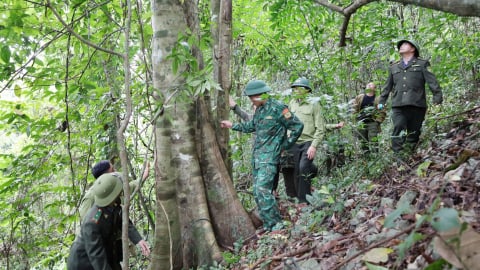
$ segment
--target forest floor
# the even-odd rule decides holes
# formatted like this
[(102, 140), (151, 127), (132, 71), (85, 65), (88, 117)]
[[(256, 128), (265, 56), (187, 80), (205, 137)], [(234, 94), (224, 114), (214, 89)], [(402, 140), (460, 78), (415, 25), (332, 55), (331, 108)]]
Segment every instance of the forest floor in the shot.
[(342, 210), (326, 212), (322, 206), (301, 206), (285, 199), (279, 199), (280, 208), (284, 217), (291, 225), (287, 229), (271, 233), (259, 233), (255, 239), (243, 246), (241, 254), (245, 254), (235, 265), (231, 265), (231, 269), (295, 269), (299, 270), (372, 269), (480, 269), (480, 153), (480, 107), (461, 113), (460, 121), (450, 121), (451, 129), (442, 136), (432, 141), (428, 147), (417, 149), (415, 154), (406, 160), (397, 160), (376, 180), (365, 180), (367, 188), (358, 188), (363, 183), (355, 183), (345, 188)]

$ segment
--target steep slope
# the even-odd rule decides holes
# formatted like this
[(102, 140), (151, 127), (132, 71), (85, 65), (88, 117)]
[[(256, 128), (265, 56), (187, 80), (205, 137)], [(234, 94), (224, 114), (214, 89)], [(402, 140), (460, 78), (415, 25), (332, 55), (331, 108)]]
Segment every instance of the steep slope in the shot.
[[(459, 121), (450, 123), (451, 129), (437, 138), (426, 148), (419, 148), (415, 154), (407, 160), (396, 159), (380, 178), (363, 183), (356, 183), (346, 188), (343, 195), (342, 209), (331, 209), (329, 205), (320, 203), (302, 207), (285, 199), (279, 200), (284, 218), (292, 223), (287, 229), (273, 233), (260, 233), (245, 245), (241, 251), (236, 251), (238, 261), (229, 265), (229, 269), (405, 269), (424, 269), (430, 265), (430, 269), (452, 269), (451, 263), (459, 269), (480, 269), (480, 255), (477, 251), (480, 244), (480, 190), (480, 107), (455, 115)], [(462, 233), (452, 233), (451, 229), (462, 223)]]

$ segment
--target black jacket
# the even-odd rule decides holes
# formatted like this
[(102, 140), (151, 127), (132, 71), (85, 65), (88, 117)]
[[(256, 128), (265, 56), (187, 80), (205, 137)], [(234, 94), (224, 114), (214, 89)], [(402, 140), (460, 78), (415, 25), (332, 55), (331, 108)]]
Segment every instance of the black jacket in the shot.
[(385, 104), (391, 91), (392, 93), (392, 107), (414, 106), (423, 108), (427, 107), (425, 87), (427, 83), (433, 94), (433, 104), (441, 104), (443, 100), (442, 91), (434, 75), (428, 70), (429, 61), (415, 57), (405, 68), (400, 61), (393, 64), (389, 67), (389, 75), (380, 97), (379, 103)]
[[(121, 242), (117, 240), (121, 236), (122, 216), (121, 206), (111, 206), (103, 207), (93, 206), (85, 216), (81, 226), (81, 232), (72, 245), (67, 265), (67, 270), (98, 270), (121, 269), (120, 262), (122, 260), (121, 249)], [(130, 223), (128, 235), (130, 239), (133, 243), (137, 244), (142, 238), (131, 222)]]

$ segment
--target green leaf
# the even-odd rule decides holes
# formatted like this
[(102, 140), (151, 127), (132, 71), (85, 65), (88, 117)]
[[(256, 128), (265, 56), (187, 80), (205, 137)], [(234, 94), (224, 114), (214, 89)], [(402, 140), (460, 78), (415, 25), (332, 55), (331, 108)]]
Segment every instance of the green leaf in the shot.
[(20, 97), (21, 97), (21, 87), (17, 85), (15, 85), (14, 90), (14, 92), (15, 96)]
[(437, 260), (432, 263), (425, 268), (423, 269), (426, 270), (441, 270), (445, 268), (443, 267), (447, 265), (447, 263), (444, 259), (440, 259), (438, 260)]
[(12, 186), (13, 180), (14, 179), (9, 178), (5, 178), (0, 180), (0, 193), (2, 193), (6, 192), (6, 189), (10, 188)]
[(432, 162), (430, 161), (425, 161), (418, 166), (417, 171), (417, 175), (420, 177), (425, 177), (427, 173), (427, 171)]
[(419, 233), (414, 232), (410, 234), (409, 234), (407, 238), (399, 245), (398, 244), (399, 257), (403, 259), (405, 256), (407, 250), (411, 250), (410, 249), (415, 243), (424, 239), (425, 237), (424, 235)]
[(394, 225), (394, 221), (404, 213), (406, 212), (406, 211), (409, 207), (408, 202), (399, 205), (397, 209), (396, 209), (392, 212), (385, 218), (384, 227), (387, 228), (392, 228)]
[(10, 62), (11, 52), (9, 46), (5, 45), (1, 48), (0, 53), (0, 57), (5, 63), (9, 63)]
[(451, 230), (460, 227), (459, 215), (457, 211), (455, 209), (451, 208), (442, 208), (433, 214), (431, 224), (435, 230), (436, 229), (439, 232), (443, 232)]
[(88, 90), (95, 89), (96, 89), (97, 85), (95, 82), (89, 81), (84, 81), (83, 83), (83, 87)]
[(189, 81), (188, 83), (191, 87), (195, 88), (200, 85), (203, 81), (201, 80), (191, 80), (193, 81)]

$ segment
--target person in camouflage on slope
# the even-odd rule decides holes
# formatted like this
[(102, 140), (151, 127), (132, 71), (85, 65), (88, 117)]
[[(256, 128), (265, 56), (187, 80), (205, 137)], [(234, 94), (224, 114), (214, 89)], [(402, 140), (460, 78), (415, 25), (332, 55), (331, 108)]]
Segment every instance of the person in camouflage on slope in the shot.
[(430, 65), (429, 60), (421, 59), (418, 45), (412, 41), (403, 39), (397, 42), (397, 46), (401, 59), (390, 66), (387, 80), (380, 96), (378, 108), (382, 109), (385, 105), (389, 95), (392, 91), (392, 111), (393, 129), (391, 142), (393, 151), (397, 153), (402, 152), (407, 155), (412, 152), (418, 143), (421, 132), (421, 128), (426, 114), (427, 108), (425, 84), (428, 84), (430, 89), (433, 94), (433, 104), (441, 104), (443, 100), (442, 90), (436, 78), (428, 69)]
[[(253, 117), (250, 121), (246, 122), (233, 124), (227, 120), (221, 121), (221, 128), (230, 128), (234, 130), (246, 133), (256, 132), (256, 136), (253, 148), (252, 160), (253, 176), (254, 180), (253, 189), (253, 194), (261, 217), (263, 221), (264, 230), (271, 231), (282, 229), (283, 225), (277, 203), (273, 194), (271, 193), (275, 176), (277, 172), (281, 154), (284, 151), (292, 147), (303, 131), (303, 123), (290, 111), (286, 105), (268, 96), (268, 92), (272, 90), (264, 81), (258, 80), (251, 80), (246, 86), (244, 93), (257, 108)], [(287, 138), (287, 130), (291, 132)]]

